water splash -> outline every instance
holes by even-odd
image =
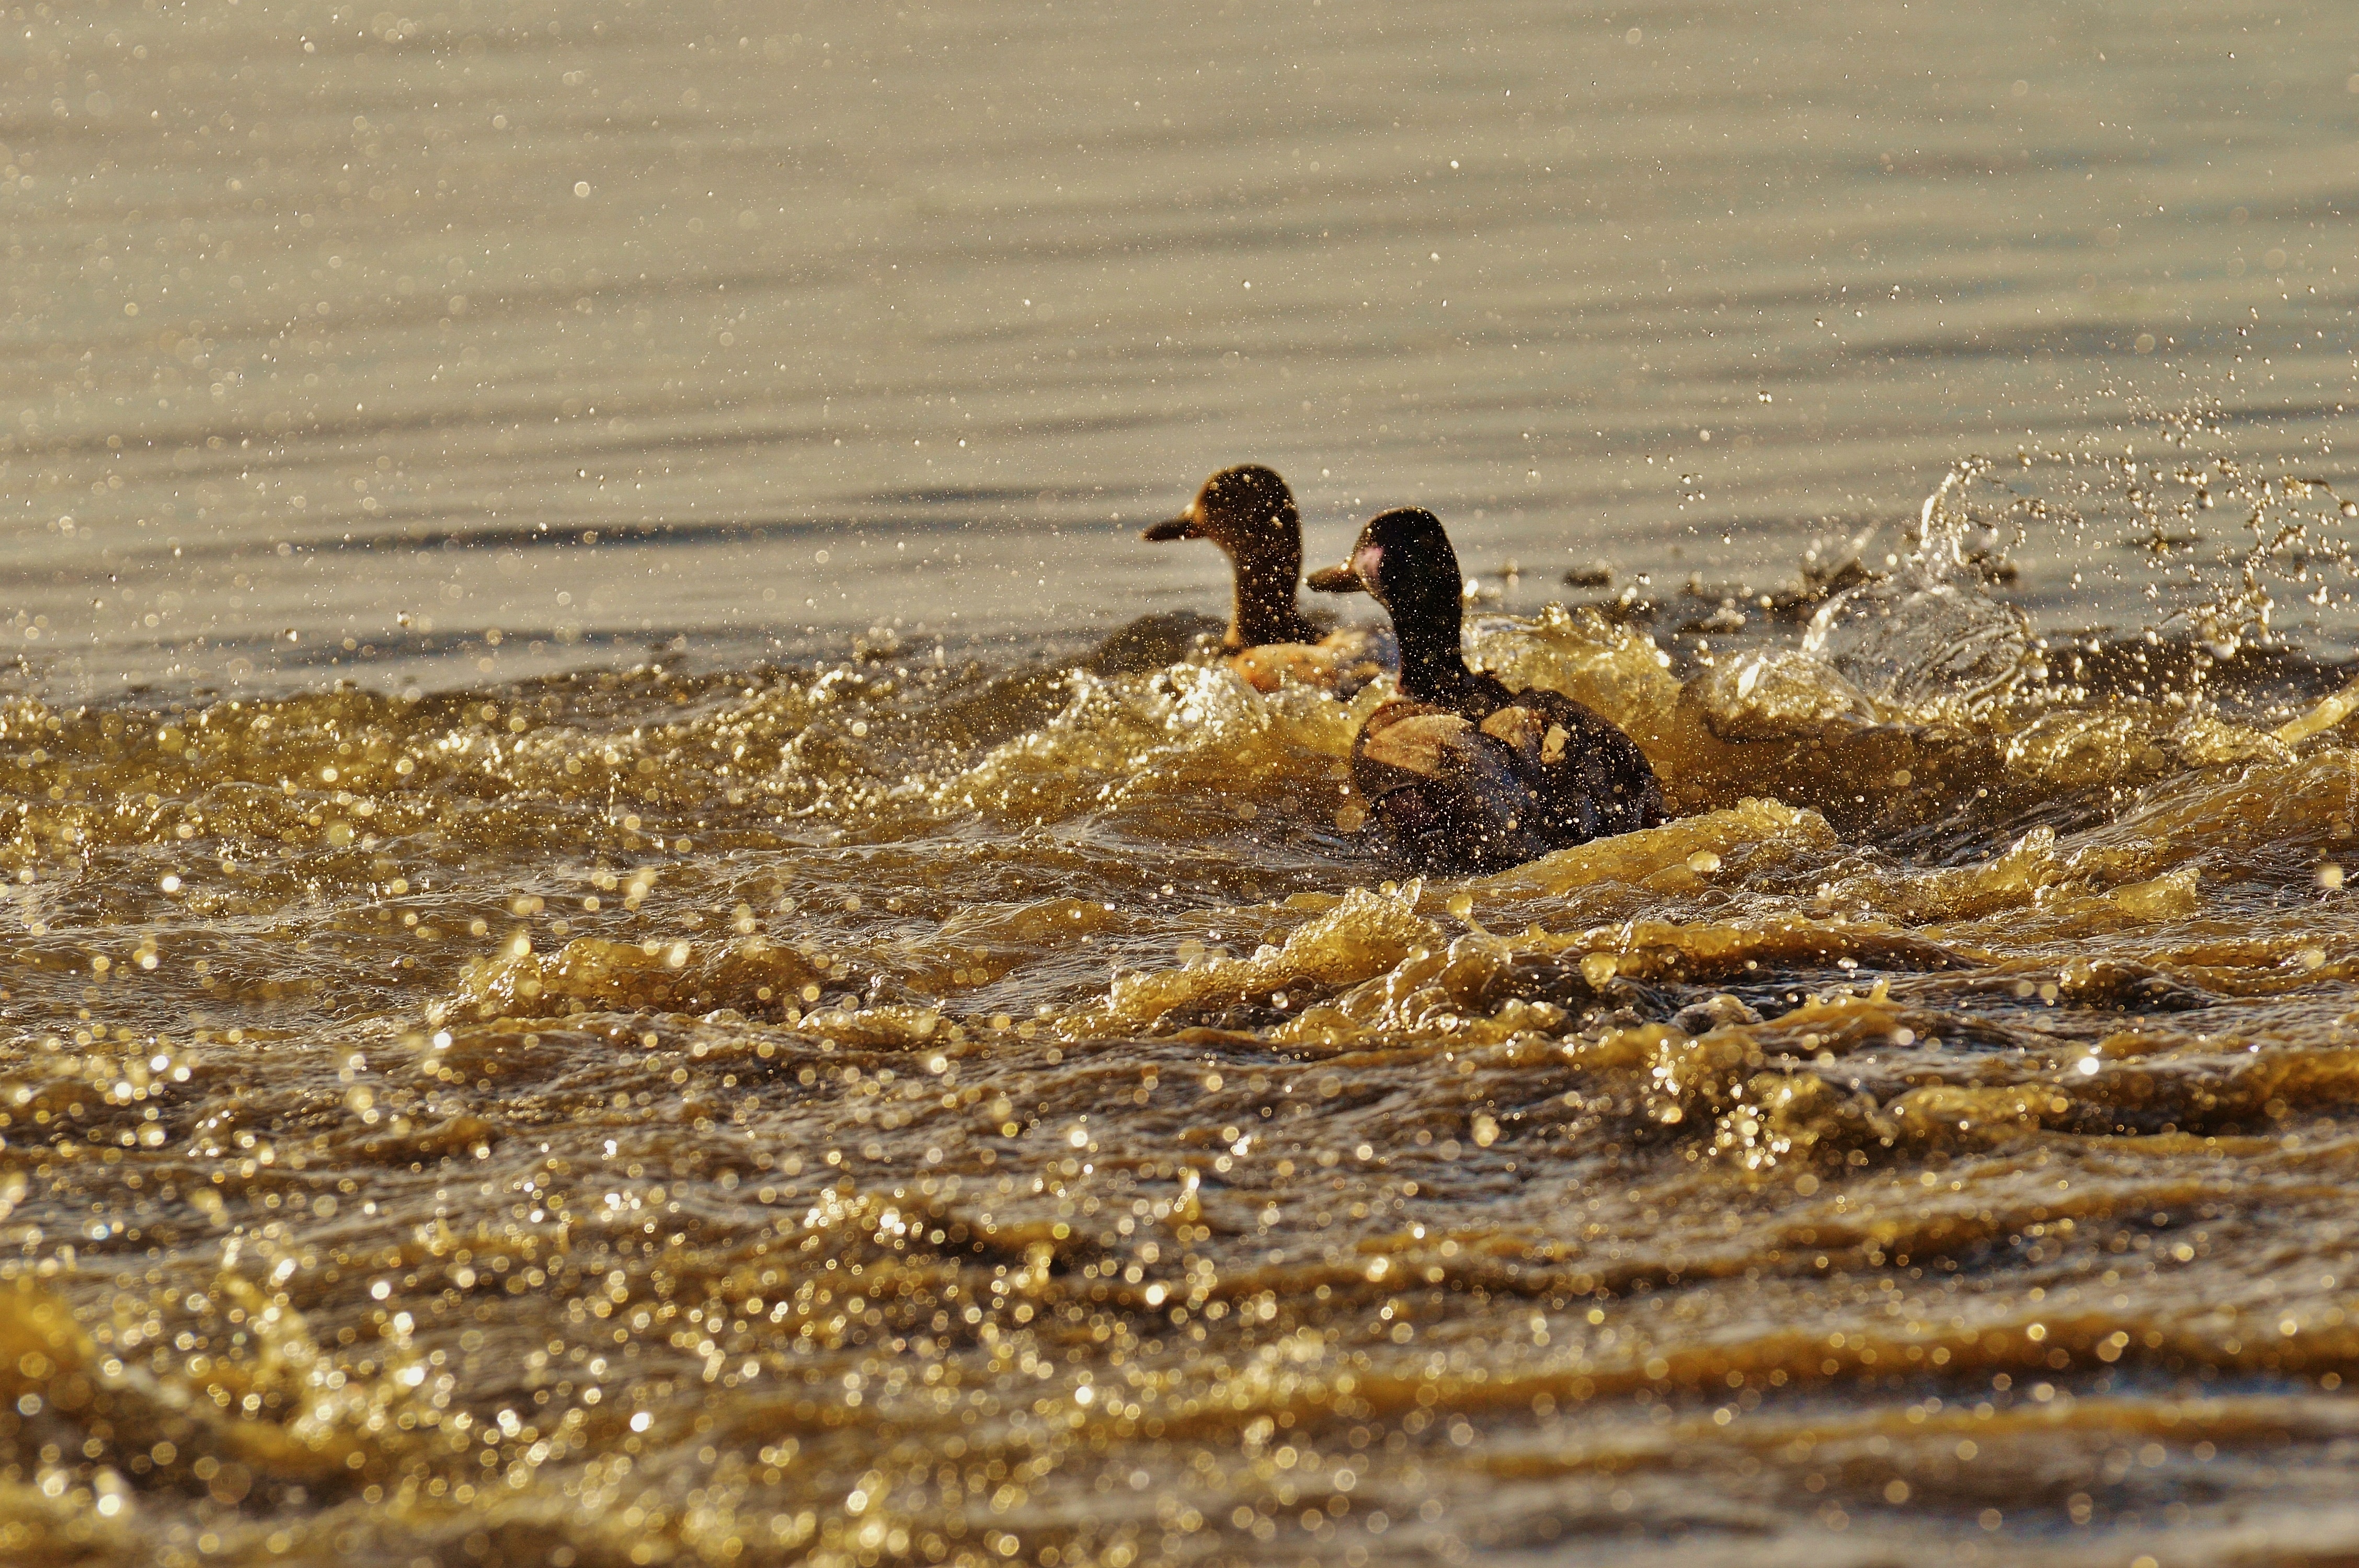
[[[1834,666],[1874,699],[1919,712],[1985,717],[2012,705],[2087,698],[2060,654],[2101,654],[2132,643],[2179,653],[2136,655],[2149,667],[2158,659],[2192,666],[2155,681],[2193,694],[2212,664],[2284,646],[2295,633],[2314,655],[2342,644],[2354,630],[2354,504],[2323,476],[2263,471],[2229,454],[2219,418],[2195,411],[2149,420],[2162,455],[2145,456],[2135,440],[2115,450],[2033,450],[1960,460],[1924,501],[1904,556],[1889,574],[1834,594],[1810,621],[1801,648]],[[2091,626],[2092,610],[2113,622]]]
[[[1894,574],[1834,594],[1812,618],[1802,642],[1804,653],[1828,661],[1872,697],[1896,705],[1979,712],[2045,673],[2036,656],[2032,626],[2021,611],[1989,598],[1977,568],[2003,557],[2006,548],[2022,538],[2021,524],[1979,515],[1968,503],[1974,486],[1994,470],[1986,460],[1971,460],[1953,468],[1921,507],[1913,550]]]

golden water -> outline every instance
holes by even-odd
[[[1939,547],[1792,631],[1712,649],[1575,610],[1480,626],[1481,661],[1593,700],[1642,738],[1679,802],[1677,821],[1475,881],[1408,881],[1338,827],[1353,725],[1380,695],[1256,694],[1218,665],[1007,674],[888,649],[840,662],[689,675],[657,665],[419,698],[359,691],[6,706],[5,993],[0,1091],[10,1285],[0,1304],[0,1536],[11,1563],[1365,1562],[1581,1552],[1854,1561],[2277,1561],[2351,1549],[2359,1301],[2349,1184],[2359,1162],[2359,932],[2338,871],[2359,815],[2359,750],[2340,672],[2263,649],[2161,637],[2029,644],[1977,704],[1875,696],[1878,665],[1840,625],[1951,582]],[[1887,627],[1891,659],[1940,657]]]
[[[894,4],[0,0],[0,1564],[483,1565],[1572,1562],[2273,1563],[2357,1558],[2359,928],[2343,879],[2359,808],[2348,409],[2359,400],[2349,220],[2359,73],[2346,3],[1561,5]],[[1135,541],[1213,467],[1253,459],[1294,481],[1321,560],[1379,505],[1433,505],[1473,572],[1480,660],[1593,701],[1642,741],[1679,804],[1669,825],[1476,881],[1413,881],[1350,832],[1349,741],[1382,696],[1256,695],[1169,636],[1082,658],[1133,616],[1220,602],[1214,553]]]

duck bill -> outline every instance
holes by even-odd
[[[1168,542],[1198,537],[1198,520],[1191,514],[1183,514],[1152,524],[1142,531],[1141,539],[1149,542]]]
[[[1317,591],[1331,593],[1355,593],[1366,591],[1365,586],[1352,564],[1348,562],[1310,572],[1305,579],[1307,586]]]

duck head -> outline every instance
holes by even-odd
[[[1422,508],[1400,508],[1379,514],[1364,526],[1349,557],[1343,564],[1315,571],[1308,579],[1310,588],[1327,593],[1369,592],[1392,619],[1402,658],[1403,690],[1419,697],[1444,691],[1467,677],[1462,654],[1462,580],[1454,549],[1439,519]]]
[[[1273,643],[1316,641],[1320,633],[1300,615],[1295,597],[1301,567],[1299,513],[1289,489],[1278,474],[1264,465],[1249,464],[1224,469],[1207,479],[1185,512],[1143,530],[1142,538],[1152,543],[1201,538],[1215,545],[1230,557],[1234,569],[1233,615],[1224,643],[1233,650]]]

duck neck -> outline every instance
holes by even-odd
[[[1394,628],[1401,656],[1400,686],[1404,695],[1415,700],[1453,706],[1465,696],[1473,678],[1462,655],[1462,612],[1454,599],[1446,605],[1436,603],[1419,606],[1418,612],[1394,615]]]
[[[1224,644],[1234,650],[1269,644],[1316,641],[1319,633],[1299,613],[1295,590],[1301,571],[1299,545],[1289,550],[1281,546],[1238,552],[1234,557],[1233,610]]]

